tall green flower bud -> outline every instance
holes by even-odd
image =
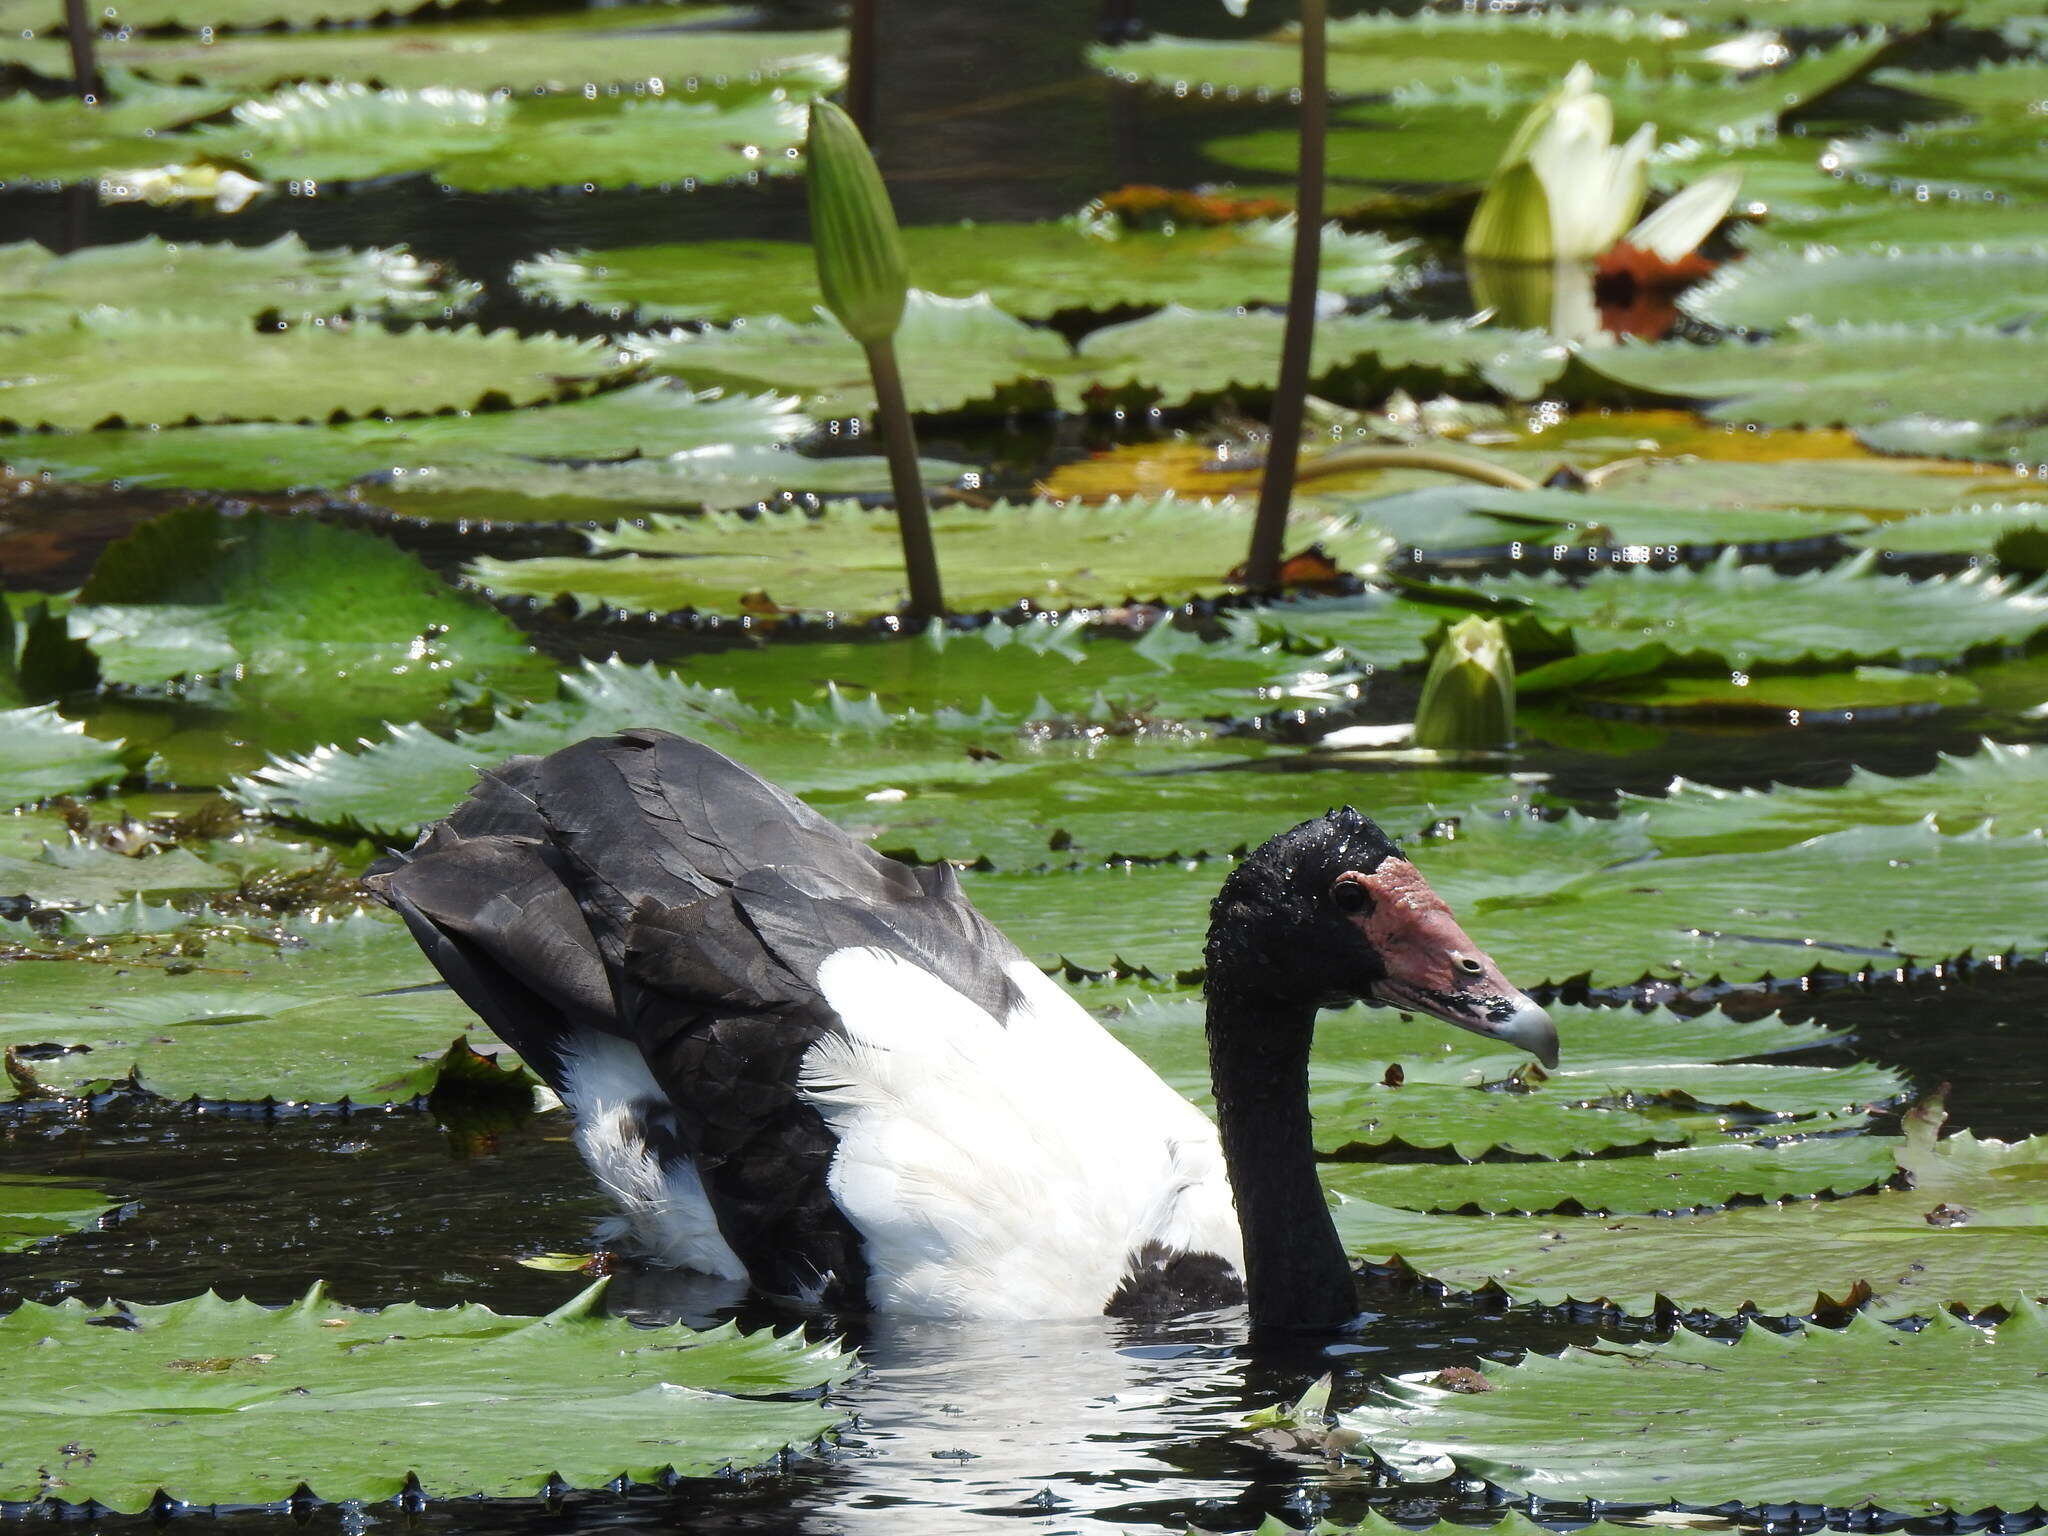
[[[1513,659],[1502,622],[1473,615],[1451,627],[1435,654],[1424,683],[1416,719],[1414,741],[1417,746],[1439,750],[1494,750],[1511,746],[1514,740],[1515,676]]]
[[[806,151],[807,179],[814,254],[825,304],[852,337],[866,347],[885,342],[894,336],[903,316],[908,286],[907,266],[897,223],[887,189],[859,129],[840,107],[822,100],[812,100]]]

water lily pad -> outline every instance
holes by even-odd
[[[571,92],[659,82],[683,92],[700,82],[715,89],[737,88],[756,94],[778,85],[799,93],[834,90],[844,76],[845,33],[833,31],[728,30],[751,17],[743,8],[719,6],[622,5],[511,19],[487,15],[409,25],[401,33],[355,28],[177,36],[125,36],[100,43],[101,62],[163,83],[190,82],[251,94],[290,81],[362,81],[395,88]]]
[[[1583,1212],[1651,1213],[1723,1205],[1741,1197],[1775,1201],[1829,1194],[1851,1194],[1888,1181],[1896,1171],[1891,1141],[1877,1137],[1829,1135],[1765,1146],[1750,1142],[1676,1147],[1646,1156],[1578,1158],[1555,1162],[1440,1164],[1334,1163],[1321,1169],[1325,1186],[1339,1195],[1413,1210],[1545,1213],[1574,1207]]]
[[[2013,476],[1995,470],[1916,459],[1775,457],[1764,446],[1770,439],[1738,429],[1720,429],[1738,433],[1742,451],[1767,455],[1757,459],[1653,456],[1634,463],[1620,463],[1601,477],[1600,492],[1625,500],[1732,511],[1776,507],[1855,514],[1908,513],[1948,508],[1970,495],[2021,488]]]
[[[234,92],[161,86],[124,79],[111,71],[109,83],[119,88],[116,101],[91,106],[71,97],[45,101],[24,90],[0,100],[0,186],[14,187],[57,184],[92,179],[110,170],[163,163],[164,130],[206,117],[234,102]],[[44,44],[55,69],[60,55],[69,58],[61,44]]]
[[[1662,719],[1694,716],[1798,727],[1919,716],[1950,708],[1969,708],[1982,702],[1981,690],[1966,677],[1882,667],[1860,667],[1836,672],[1751,674],[1739,672],[1717,677],[1672,676],[1593,678],[1587,682],[1578,703],[1593,712]],[[1605,651],[1559,664],[1565,666],[1603,659],[1642,657],[1642,651]],[[1652,655],[1635,667],[1617,667],[1617,672],[1652,672],[1665,663]]]
[[[1592,372],[1636,391],[1663,398],[1702,401],[1713,419],[1771,426],[1874,425],[1917,413],[1994,419],[2048,407],[2048,391],[2042,384],[2048,345],[2040,336],[1970,326],[1930,327],[1871,324],[1789,325],[1775,340],[1619,347],[1585,354],[1581,360]]]
[[[439,265],[414,258],[404,248],[313,251],[293,232],[262,246],[167,242],[153,236],[124,244],[90,247],[60,257],[29,241],[0,248],[0,296],[10,331],[64,327],[82,312],[101,306],[192,315],[231,321],[271,313],[289,321],[346,315],[434,316],[468,303],[478,291],[476,285],[446,281]]]
[[[295,883],[320,900],[343,881],[325,849],[305,842],[289,842],[267,835],[220,801],[193,796],[195,803],[171,809],[160,800],[130,804],[102,801],[47,810],[18,810],[0,817],[0,896],[26,900],[41,908],[84,908],[115,905],[135,898],[233,893],[277,901],[287,899]]]
[[[71,1181],[29,1174],[11,1174],[0,1178],[0,1253],[20,1251],[48,1239],[94,1226],[112,1203],[109,1197]]]
[[[1853,539],[1864,547],[1899,554],[1945,553],[1990,555],[2005,537],[2019,530],[2048,530],[2048,503],[2033,501],[1972,503],[1939,512],[1929,512],[1874,526]]]
[[[1812,244],[1803,249],[1762,252],[1722,266],[1712,279],[1688,291],[1679,302],[1688,316],[1736,331],[1775,331],[1795,322],[1806,325],[1852,323],[1880,313],[1890,323],[1924,325],[2003,325],[2034,320],[2048,308],[2048,246],[1998,249],[1899,249],[1847,252]]]
[[[63,327],[26,334],[0,334],[0,374],[15,379],[0,410],[15,426],[78,429],[116,420],[131,425],[174,425],[183,421],[298,420],[471,408],[486,400],[519,404],[564,397],[621,374],[620,355],[598,343],[551,336],[524,338],[507,331],[413,329],[396,333],[371,324],[333,322],[272,333],[172,315],[145,316],[104,310],[82,315]]]
[[[1316,497],[1320,504],[1378,525],[1405,544],[1429,550],[1512,546],[1585,546],[1651,549],[1684,546],[1692,549],[1808,542],[1868,526],[1861,516],[1765,506],[1736,507],[1675,505],[1618,495],[1552,490],[1517,492],[1463,483],[1371,498],[1324,492]]]
[[[1891,777],[1856,766],[1840,787],[1820,789],[1775,784],[1766,790],[1729,790],[1681,779],[1674,780],[1662,797],[1620,796],[1626,810],[1648,812],[1648,831],[1659,848],[1674,854],[1745,851],[1783,847],[1819,835],[1866,825],[1897,824],[1927,820],[1948,834],[1969,831],[1988,823],[2001,836],[2048,828],[2048,755],[2026,744],[2004,745],[1988,740],[1971,756],[1940,754],[1938,767],[1925,774]]]
[[[333,84],[303,83],[285,86],[271,95],[236,104],[230,122],[205,124],[190,133],[163,138],[143,166],[181,157],[240,164],[251,175],[315,184],[424,172],[449,159],[495,148],[506,141],[518,108],[503,96],[442,86],[380,90],[356,81]]]
[[[1563,1048],[1560,1071],[1538,1072],[1518,1051],[1438,1022],[1378,1008],[1355,1008],[1320,1016],[1309,1076],[1315,1143],[1323,1156],[1376,1159],[1399,1155],[1399,1149],[1448,1150],[1468,1159],[1496,1151],[1550,1159],[1585,1157],[1621,1148],[1722,1139],[1724,1131],[1745,1126],[1840,1128],[1843,1116],[1897,1097],[1905,1086],[1896,1073],[1866,1064],[1843,1067],[1783,1065],[1774,1058],[1834,1043],[1828,1031],[1766,1018],[1741,1023],[1715,1011],[1688,1021],[1661,1010],[1648,1013],[1557,1004],[1553,1006]],[[1207,1107],[1211,1092],[1201,1005],[1192,999],[1134,1005],[1107,1020],[1113,1031],[1176,1088]],[[1347,1170],[1328,1169],[1326,1184],[1359,1195]]]
[[[693,684],[652,666],[634,667],[615,659],[563,674],[561,698],[509,708],[483,730],[448,739],[418,726],[390,726],[384,737],[353,752],[327,746],[302,758],[277,762],[235,783],[236,796],[253,807],[313,824],[400,836],[451,810],[474,784],[475,770],[522,752],[546,754],[589,736],[655,721],[719,748],[795,794],[860,792],[907,785],[982,782],[1029,770],[1031,758],[1013,722],[995,714],[890,715],[871,702],[856,704],[835,696],[823,709],[796,707],[781,715],[753,709],[728,692]]]
[[[553,673],[510,621],[476,600],[451,591],[413,558],[375,535],[304,520],[224,518],[210,508],[193,508],[156,520],[107,550],[67,617],[71,633],[92,647],[107,682],[143,687],[230,671],[221,702],[302,720],[308,727],[367,726],[381,718],[409,718],[446,702],[455,683],[491,681],[517,688],[542,686]]]
[[[1581,60],[1602,72],[1618,72],[1633,65],[1653,74],[1665,73],[1686,49],[1700,46],[1683,28],[1666,25],[1662,18],[1602,10],[1584,13],[1556,12],[1529,15],[1482,12],[1365,13],[1333,21],[1327,28],[1329,90],[1334,96],[1377,95],[1415,86],[1445,86],[1473,77],[1539,92]],[[1282,95],[1299,86],[1301,72],[1299,31],[1291,26],[1259,39],[1202,39],[1156,34],[1142,42],[1090,49],[1090,61],[1120,79],[1146,82],[1185,96]]]
[[[465,567],[466,578],[489,591],[550,598],[567,592],[585,604],[607,603],[628,609],[737,611],[744,594],[761,592],[780,609],[857,614],[889,612],[905,600],[900,537],[893,514],[839,502],[815,517],[795,512],[751,517],[717,514],[688,518],[650,516],[642,524],[589,533],[590,555],[507,561],[483,556]],[[1187,503],[1167,498],[1099,506],[997,503],[985,508],[956,505],[934,509],[931,519],[948,602],[959,611],[1008,607],[1024,599],[1047,609],[1116,604],[1130,597],[1183,598],[1226,591],[1249,537],[1250,507],[1233,501]],[[1318,544],[1342,570],[1370,572],[1388,548],[1376,529],[1299,513],[1289,527],[1289,549]]]
[[[981,292],[1010,314],[1037,318],[1067,309],[1100,310],[1171,303],[1205,306],[1284,302],[1293,242],[1292,219],[1162,231],[1125,229],[1109,218],[1082,216],[1030,224],[972,223],[904,230],[908,268],[923,290],[961,300]],[[517,264],[512,278],[523,293],[562,305],[586,305],[615,319],[728,321],[748,315],[777,314],[795,323],[811,319],[818,299],[815,260],[808,244],[782,241],[726,241],[551,253]],[[1397,279],[1405,246],[1373,234],[1351,234],[1332,224],[1324,230],[1319,286],[1325,291],[1358,296],[1375,294]]]
[[[668,380],[650,380],[580,398],[521,409],[314,425],[250,423],[165,430],[111,429],[75,434],[42,434],[0,442],[9,467],[18,474],[48,473],[62,479],[107,480],[233,491],[271,491],[319,485],[335,487],[370,476],[376,499],[397,501],[422,470],[464,468],[510,475],[539,472],[541,464],[567,460],[611,461],[680,453],[711,468],[730,458],[744,460],[802,434],[811,424],[787,397],[694,393]],[[425,495],[406,509],[423,515],[436,501]],[[497,515],[511,517],[520,509],[512,501]]]
[[[103,28],[142,30],[175,27],[197,32],[204,27],[222,31],[280,26],[300,27],[413,15],[451,5],[455,0],[104,0],[97,11]],[[9,31],[51,33],[62,29],[65,8],[54,0],[0,0],[0,25]]]
[[[1770,852],[1613,861],[1626,847],[1617,831],[1505,822],[1496,842],[1421,848],[1416,856],[1426,876],[1506,973],[1525,986],[1587,977],[1594,985],[1629,985],[1647,974],[1692,985],[1803,974],[1818,967],[1854,972],[2048,944],[2048,921],[2033,904],[2048,898],[2048,866],[2042,836],[1945,835],[1925,825],[1859,827]],[[1058,878],[994,873],[965,876],[972,897],[1034,958],[1047,965],[1063,959],[1094,973],[1122,965],[1161,975],[1191,974],[1200,965],[1208,904],[1227,867],[1215,861],[1096,870]]]
[[[1488,596],[1530,602],[1531,614],[1552,630],[1568,630],[1581,651],[1627,648],[1658,640],[1697,665],[1802,666],[1913,659],[1956,660],[1977,647],[2020,643],[2048,624],[2048,593],[1980,570],[1923,582],[1881,575],[1871,554],[1798,576],[1781,577],[1765,565],[1742,565],[1730,553],[1704,568],[1604,570],[1574,585],[1556,573],[1512,576],[1481,585]]]
[[[83,723],[65,719],[53,707],[40,705],[0,712],[0,799],[10,809],[59,795],[88,793],[113,786],[126,778],[147,754],[129,751],[121,740],[104,740],[86,735]]]
[[[2048,1444],[2037,1414],[2040,1375],[2048,1364],[2048,1317],[2025,1301],[2007,1322],[1987,1330],[1939,1313],[1920,1333],[1904,1333],[1866,1316],[1841,1329],[1808,1328],[1786,1338],[1752,1321],[1733,1343],[1680,1327],[1669,1342],[1572,1348],[1555,1357],[1530,1355],[1514,1366],[1482,1364],[1486,1387],[1437,1385],[1425,1375],[1389,1379],[1364,1406],[1340,1416],[1398,1476],[1435,1482],[1455,1469],[1519,1495],[1659,1504],[1800,1503],[1930,1517],[2032,1507],[2048,1467]],[[1758,1400],[1791,1401],[1824,1380],[1830,1397],[1824,1411],[1772,1413],[1769,1431],[1759,1430]],[[1953,1454],[1959,1432],[1970,1437],[1970,1457]]]
[[[833,1343],[809,1343],[800,1331],[741,1334],[732,1323],[703,1333],[676,1324],[650,1331],[601,1313],[602,1281],[545,1317],[508,1317],[476,1304],[440,1310],[405,1304],[362,1312],[330,1301],[320,1285],[282,1311],[208,1294],[164,1305],[24,1302],[0,1322],[0,1354],[16,1387],[6,1414],[11,1456],[0,1499],[93,1502],[124,1514],[146,1510],[159,1493],[194,1505],[279,1503],[305,1486],[324,1499],[389,1500],[415,1480],[427,1497],[539,1497],[552,1482],[578,1489],[751,1466],[820,1439],[841,1417],[814,1394],[848,1375],[854,1362]]]
[[[406,474],[380,477],[364,487],[366,495],[392,510],[436,521],[547,522],[608,522],[650,514],[747,508],[792,494],[890,497],[894,488],[887,460],[876,456],[807,456],[784,446],[747,448],[720,444],[625,462],[581,465],[543,464],[503,457],[494,462],[427,466]],[[928,488],[946,489],[978,480],[979,471],[964,463],[920,458],[919,476]]]

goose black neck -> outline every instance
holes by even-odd
[[[1245,1283],[1252,1327],[1310,1331],[1339,1329],[1358,1314],[1355,1284],[1316,1172],[1308,1089],[1308,1071],[1316,1008],[1260,996],[1211,970],[1208,1006],[1208,1038],[1220,1137],[1245,1247]]]

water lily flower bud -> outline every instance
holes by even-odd
[[[901,323],[908,287],[907,267],[893,206],[870,151],[852,119],[835,104],[813,100],[806,149],[807,179],[814,254],[825,304],[850,335],[865,347],[889,341]]]
[[[1517,129],[1491,178],[1466,236],[1466,255],[1500,261],[1586,260],[1606,252],[1637,217],[1647,192],[1647,160],[1655,145],[1655,127],[1646,123],[1621,146],[1612,144],[1613,111],[1606,97],[1593,89],[1591,70],[1583,63],[1574,66],[1561,88],[1532,108]]]
[[[1474,615],[1451,627],[1432,659],[1417,711],[1414,739],[1416,746],[1440,750],[1490,750],[1511,746],[1514,740],[1515,678],[1513,657],[1502,622]]]

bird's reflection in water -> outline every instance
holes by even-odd
[[[1264,1369],[1247,1361],[1242,1308],[1162,1323],[1136,1323],[1110,1318],[1028,1323],[957,1323],[878,1318],[839,1318],[811,1331],[844,1331],[867,1368],[834,1395],[857,1419],[825,1466],[805,1476],[782,1529],[848,1536],[956,1533],[996,1516],[1033,1530],[1105,1532],[1125,1521],[1174,1526],[1213,1508],[1219,1525],[1242,1524],[1236,1503],[1214,1504],[1221,1488],[1238,1494],[1247,1469],[1288,1475],[1234,1433],[1243,1414],[1302,1384],[1302,1371]],[[671,1272],[624,1270],[614,1280],[609,1306],[638,1321],[704,1324],[732,1314],[734,1288]]]

